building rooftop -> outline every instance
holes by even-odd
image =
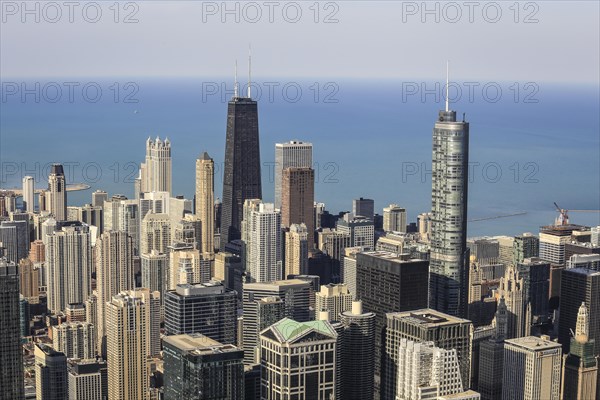
[[[231,344],[223,344],[208,337],[201,334],[183,334],[179,335],[167,336],[163,338],[164,342],[183,351],[188,352],[194,355],[203,355],[240,351],[240,349]]]
[[[420,309],[411,311],[403,312],[387,313],[387,318],[404,319],[416,325],[431,327],[459,324],[460,323],[466,323],[471,324],[470,320],[455,317],[432,309]]]
[[[226,289],[220,281],[211,281],[204,283],[188,284],[190,283],[180,284],[176,285],[175,292],[182,296],[204,295],[217,294],[221,294],[226,292]]]
[[[578,267],[576,268],[569,268],[565,270],[569,272],[576,273],[589,276],[593,276],[600,275],[600,271],[598,271],[584,267]]]
[[[548,350],[562,347],[562,345],[556,342],[551,341],[540,337],[532,336],[518,338],[505,340],[505,343],[516,346],[535,351]]]
[[[328,321],[319,320],[304,322],[298,322],[289,318],[285,318],[265,329],[263,332],[270,331],[274,333],[274,334],[280,342],[290,342],[312,331],[317,332],[332,338],[338,337],[336,332]]]
[[[468,390],[463,392],[441,396],[440,395],[440,399],[447,400],[456,400],[475,399],[480,399],[480,393],[472,390]]]
[[[302,285],[309,285],[309,282],[303,280],[297,279],[286,279],[288,280],[283,280],[267,282],[261,282],[245,283],[244,286],[245,288],[258,289],[272,289],[275,287],[281,286]]]
[[[410,253],[404,253],[400,254],[382,250],[375,251],[371,251],[361,252],[360,254],[379,258],[384,259],[398,263],[404,263],[420,261],[426,261],[419,259],[410,259]]]

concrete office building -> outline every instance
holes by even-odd
[[[87,359],[83,360],[67,360],[68,386],[68,400],[105,400],[108,396],[107,362],[103,361],[98,361],[95,359]]]
[[[303,275],[308,274],[308,263],[309,251],[308,232],[305,224],[292,224],[289,229],[285,234],[285,276],[292,275]]]
[[[374,249],[374,227],[373,220],[365,217],[360,217],[356,216],[352,217],[348,214],[345,214],[343,219],[337,221],[336,230],[343,234],[348,234],[350,237],[350,245],[347,247],[364,247],[368,249]]]
[[[243,351],[231,344],[222,344],[206,336],[198,334],[191,335],[184,334],[180,335],[167,336],[163,339],[164,347],[164,400],[240,399],[244,399],[244,384]]]
[[[285,318],[261,332],[260,336],[261,392],[261,399],[265,400],[285,397],[324,400],[336,398],[337,360],[337,345],[338,335],[330,323],[326,321],[299,322]]]
[[[149,400],[149,391],[148,356],[160,353],[160,326],[159,313],[160,301],[158,292],[151,292],[147,289],[134,290],[122,292],[112,297],[107,307],[107,352],[108,374],[108,400]]]
[[[200,333],[223,344],[236,344],[237,298],[237,293],[224,287],[220,282],[209,282],[202,284],[187,284],[177,285],[175,290],[167,292],[165,298],[165,328],[166,334],[171,335]]]
[[[53,164],[50,173],[48,180],[48,189],[45,198],[47,202],[47,209],[57,221],[65,221],[67,218],[67,197],[66,182],[63,167],[61,164]]]
[[[510,265],[506,272],[505,276],[501,278],[498,290],[498,297],[504,299],[507,307],[508,315],[507,338],[516,338],[528,335],[531,323],[528,319],[526,314],[527,302],[527,294],[525,290],[523,278],[519,278],[515,267]]]
[[[150,253],[152,250],[156,250],[161,253],[167,253],[167,248],[171,243],[170,219],[168,214],[158,214],[148,213],[142,220],[140,240],[140,254]]]
[[[361,197],[361,198],[353,200],[353,204],[352,211],[353,215],[359,217],[363,217],[367,219],[373,220],[374,216],[374,199],[366,199]]]
[[[387,313],[386,340],[382,363],[383,371],[381,389],[381,399],[392,398],[397,386],[398,358],[398,350],[402,338],[417,342],[426,341],[432,341],[435,346],[447,350],[456,350],[460,372],[461,382],[466,382],[465,387],[470,381],[473,326],[469,320],[462,319],[430,309],[421,309],[412,311],[391,313]]]
[[[287,168],[283,170],[282,181],[281,226],[290,228],[292,224],[306,224],[308,246],[311,253],[314,247],[314,233],[315,229],[314,220],[314,170],[311,168]]]
[[[169,273],[169,256],[154,250],[152,252],[141,255],[141,271],[142,287],[148,288],[151,291],[158,291],[161,296],[161,313],[164,313],[164,304],[168,281]]]
[[[108,200],[108,193],[105,191],[101,190],[97,190],[92,193],[92,206],[95,207],[103,207],[104,203],[104,202]]]
[[[330,284],[328,285],[322,285],[319,292],[316,293],[315,300],[315,309],[317,313],[325,311],[329,314],[327,320],[332,321],[339,321],[340,315],[341,313],[352,310],[353,295],[349,291],[345,284]]]
[[[204,253],[214,253],[215,214],[214,201],[214,163],[213,159],[209,157],[208,153],[204,152],[196,161],[196,196],[195,213],[201,222],[201,246],[200,250]]]
[[[595,354],[595,342],[589,339],[589,315],[585,303],[582,303],[578,313],[576,329],[570,343],[570,353],[564,356],[563,363],[563,369],[561,399],[566,400],[576,400],[595,399],[597,395],[598,365],[598,360]]]
[[[531,233],[524,233],[521,235],[515,236],[513,244],[513,253],[514,251],[513,266],[523,262],[525,259],[539,256],[539,238]]]
[[[244,244],[245,252],[243,258],[245,261],[247,277],[247,282],[267,282],[282,279],[281,216],[279,211],[275,209],[273,203],[261,203],[257,204],[245,213],[249,218],[244,218],[243,227]],[[248,201],[244,206],[247,211]]]
[[[104,229],[103,212],[102,206],[93,206],[90,204],[86,204],[83,206],[71,206],[67,207],[67,213],[68,215],[67,220],[72,221],[79,221],[98,228],[98,235],[102,233]]]
[[[36,400],[66,400],[68,395],[67,370],[67,357],[62,353],[56,351],[46,344],[39,343],[34,346],[35,368],[36,394]]]
[[[97,310],[97,321],[96,331],[98,343],[98,354],[106,356],[106,311],[107,303],[110,302],[113,296],[123,291],[130,290],[135,288],[133,259],[134,251],[133,238],[125,232],[119,231],[106,231],[96,241],[95,251],[96,279],[96,292],[98,297]],[[92,358],[90,357],[77,357],[80,358]]]
[[[483,400],[502,400],[502,384],[504,352],[504,342],[506,339],[508,323],[508,311],[504,299],[500,299],[496,313],[494,330],[493,335],[490,339],[484,341],[480,344],[479,357],[478,385],[477,389],[480,393]]]
[[[31,176],[24,176],[22,180],[23,190],[23,207],[25,212],[32,213],[35,211],[35,205],[34,198],[35,194],[34,183],[34,178]]]
[[[91,279],[92,257],[90,232],[88,226],[79,222],[62,222],[57,225],[58,230],[53,232],[47,236],[46,259],[48,282],[48,309],[55,313],[62,312],[68,304],[77,303],[83,303],[89,296],[91,292]]]
[[[158,136],[153,142],[149,136],[146,142],[146,153],[145,160],[140,167],[140,193],[155,192],[172,192],[172,171],[171,148],[171,144],[167,137],[163,142]]]
[[[254,348],[259,344],[258,339],[259,329],[261,322],[266,320],[268,314],[280,315],[276,305],[269,307],[263,303],[265,316],[260,317],[259,310],[260,305],[256,302],[267,297],[276,297],[283,300],[284,316],[300,322],[310,321],[309,303],[310,301],[310,283],[299,279],[291,279],[287,280],[262,283],[245,283],[243,287],[243,310],[244,314],[243,327],[243,343],[245,354],[245,364],[250,364],[254,363]]]
[[[83,359],[91,359],[96,357],[96,328],[90,322],[66,322],[52,327],[52,331],[53,349],[62,353],[68,358]]]
[[[275,185],[275,207],[280,209],[282,206],[282,201],[283,171],[288,168],[313,168],[312,155],[313,144],[299,141],[291,141],[284,143],[275,143],[275,169],[274,173]]]
[[[391,398],[399,400],[415,400],[438,399],[442,396],[457,394],[463,392],[463,386],[456,349],[445,349],[438,347],[431,341],[418,342],[403,338],[398,342],[397,353],[397,377],[394,381],[398,383],[396,390],[391,392]]]
[[[520,399],[527,400],[541,399],[548,400],[560,400],[561,370],[562,353],[560,344],[538,337],[529,336],[505,340],[504,357],[504,366],[502,400],[509,400]]]
[[[383,209],[383,230],[386,232],[406,232],[407,221],[406,216],[406,209],[396,204],[391,204]]]
[[[427,307],[428,262],[423,260],[413,260],[405,259],[398,255],[386,252],[363,252],[356,254],[356,291],[356,298],[362,300],[364,309],[368,312],[376,313],[375,325],[376,329],[375,354],[377,360],[381,360],[385,345],[382,338],[386,324],[386,312],[398,312],[421,309]],[[380,364],[376,363],[375,371],[376,391],[379,386],[380,380]]]

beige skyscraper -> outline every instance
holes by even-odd
[[[589,317],[586,305],[582,303],[579,309],[577,318],[576,329],[570,343],[570,353],[564,357],[563,362],[562,393],[561,398],[564,400],[580,400],[593,399],[597,398],[598,360],[594,353],[595,341],[589,338]]]
[[[160,350],[160,328],[159,313],[160,301],[158,292],[151,292],[146,288],[133,291],[126,291],[114,296],[107,306],[107,349],[109,400],[149,400],[149,376],[147,368],[147,360],[150,355],[157,354]]]
[[[148,213],[144,218],[142,222],[140,244],[140,254],[150,253],[152,250],[156,250],[161,253],[167,253],[167,246],[171,245],[170,219],[168,214],[158,214]]]
[[[406,220],[406,209],[396,204],[392,204],[383,209],[383,227],[384,231],[389,232],[406,232],[407,221]]]
[[[83,303],[91,293],[91,275],[92,259],[89,226],[78,222],[66,222],[59,225],[60,229],[46,236],[47,241],[46,252],[46,263],[48,282],[48,308],[54,313],[62,312],[69,303]]]
[[[27,300],[31,304],[39,304],[39,270],[29,258],[26,259],[22,259],[19,263],[19,272],[20,292]]]
[[[52,326],[52,332],[53,346],[54,350],[64,353],[67,358],[86,359],[91,359],[96,357],[96,329],[90,322],[67,322],[56,326]]]
[[[340,313],[352,310],[353,295],[350,293],[346,284],[329,284],[327,285],[321,285],[320,292],[316,293],[316,312],[327,311],[329,315],[328,320],[331,321],[340,321]]]
[[[23,185],[23,205],[26,212],[33,213],[34,211],[34,178],[31,176],[25,176],[22,181]]]
[[[57,221],[63,221],[67,219],[67,203],[66,184],[63,166],[60,164],[53,164],[51,168],[51,172],[48,179],[48,190],[46,193],[47,208]]]
[[[95,250],[96,279],[98,300],[97,305],[98,310],[97,319],[97,325],[98,353],[102,355],[106,355],[106,304],[111,300],[113,296],[123,291],[133,289],[135,286],[134,278],[133,255],[133,244],[131,236],[124,232],[116,231],[104,232],[97,240]]]
[[[286,237],[285,244],[285,272],[286,276],[291,274],[298,275],[304,275],[308,274],[308,234],[306,226],[303,222],[302,224],[293,224],[290,226],[289,231],[285,233]]]
[[[518,338],[529,334],[528,329],[531,321],[526,321],[526,302],[524,282],[523,278],[519,278],[515,266],[509,265],[506,270],[505,276],[501,278],[498,290],[498,294],[500,298],[504,298],[508,312],[507,338]]]
[[[309,251],[312,251],[314,246],[314,232],[315,228],[314,223],[314,170],[311,168],[287,168],[283,170],[281,195],[282,200],[281,205],[281,225],[284,227],[289,227],[293,224],[299,224],[304,223],[307,228],[307,236]]]
[[[338,370],[337,360],[338,344],[338,334],[328,321],[322,321],[298,322],[288,318],[284,318],[261,332],[260,336],[261,358],[260,356],[261,371],[262,399],[280,399],[287,398],[286,393],[293,394],[288,398],[326,400],[338,398],[336,392],[336,382]],[[301,356],[304,361],[296,362]]]
[[[242,225],[242,237],[244,249],[243,259],[245,263],[247,278],[247,282],[267,282],[276,280],[280,280],[282,276],[281,215],[279,211],[275,209],[273,204],[254,200],[246,200],[244,206],[244,219]]]
[[[205,283],[211,280],[211,262],[210,258],[205,258],[203,254],[200,254],[199,250],[187,247],[179,247],[176,245],[170,246],[169,257],[169,265],[168,290],[174,290],[178,284],[184,284]]]
[[[141,193],[152,192],[172,192],[172,173],[171,146],[170,141],[166,138],[163,142],[158,136],[153,142],[149,136],[146,143],[146,153],[145,162],[141,164],[140,173],[140,189]]]
[[[209,157],[208,153],[204,152],[196,161],[196,205],[195,213],[201,222],[201,251],[204,253],[214,253],[214,163],[213,159]]]
[[[561,372],[561,359],[562,349],[560,344],[543,338],[529,336],[520,338],[506,340],[504,350],[503,386],[502,399],[507,400],[519,399],[526,400],[542,399],[547,400],[560,400]]]

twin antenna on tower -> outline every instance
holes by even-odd
[[[249,44],[248,51],[248,75],[247,94],[247,98],[251,98],[251,47]],[[235,62],[235,73],[234,94],[234,98],[238,98],[239,96],[239,86],[237,76],[237,59]]]

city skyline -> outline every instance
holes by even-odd
[[[0,372],[0,398],[19,400],[600,400],[600,108],[600,51],[600,9],[598,2],[528,2],[191,2],[2,2],[0,150]]]

